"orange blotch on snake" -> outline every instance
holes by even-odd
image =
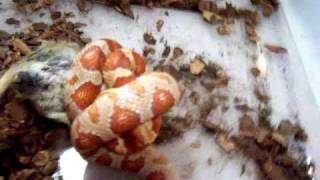
[[[122,108],[116,106],[114,109],[113,114],[111,117],[111,129],[112,129],[114,133],[121,134],[125,133],[133,129],[138,126],[140,122],[140,115],[130,110]]]
[[[114,139],[109,141],[103,146],[108,150],[114,152],[116,152],[116,147],[118,144],[117,139]]]
[[[111,51],[115,51],[116,49],[120,49],[121,47],[121,45],[117,42],[115,40],[109,39],[104,39],[108,45],[108,46],[110,50]]]
[[[121,167],[124,171],[125,170],[132,172],[138,172],[143,168],[144,164],[144,158],[142,157],[140,157],[134,160],[129,160],[127,156],[122,162]]]
[[[159,116],[153,119],[153,130],[158,133],[159,133],[162,123],[162,115]]]
[[[117,78],[114,84],[113,85],[114,88],[122,86],[132,81],[136,78],[135,75],[130,75],[126,77],[121,77]]]
[[[100,70],[101,68],[101,67],[105,61],[105,56],[101,48],[97,46],[91,46],[83,52],[80,58],[80,61],[83,67],[89,70]]]
[[[80,150],[87,149],[93,149],[99,146],[103,143],[103,140],[99,137],[95,135],[91,134],[83,133],[84,132],[79,132],[78,135],[79,136],[75,139],[74,144],[75,147]]]
[[[165,175],[161,172],[160,171],[158,172],[153,172],[146,177],[146,180],[166,180],[166,179]]]
[[[135,74],[138,75],[139,75],[145,72],[146,65],[146,61],[145,61],[144,57],[143,57],[139,54],[133,51],[133,54],[132,52],[136,65]]]
[[[96,154],[98,149],[91,149],[93,150],[89,150],[82,152],[80,152],[81,156],[84,158],[88,158],[94,155],[95,154]]]
[[[107,153],[103,153],[102,155],[98,156],[96,160],[95,161],[96,163],[107,166],[111,165],[112,161],[112,159],[109,154],[110,153],[105,152]]]
[[[174,98],[170,92],[166,90],[158,89],[156,89],[156,90],[153,97],[152,110],[156,117],[157,116],[162,114],[165,112],[174,105]]]
[[[100,86],[95,85],[89,82],[86,82],[77,89],[71,96],[72,99],[78,107],[82,110],[83,110],[91,104],[93,103],[93,102],[100,92]]]
[[[129,60],[127,56],[126,56],[120,49],[115,51],[110,53],[110,54],[106,60],[104,64],[104,65],[103,69],[107,71],[110,70],[115,70],[117,68],[121,67],[126,69],[130,69],[131,65]]]
[[[89,117],[92,123],[96,123],[94,124],[98,123],[99,119],[98,121],[99,115],[99,110],[96,104],[95,103],[90,106],[88,111]]]
[[[144,149],[146,146],[145,144],[141,143],[137,137],[135,137],[135,135],[131,133],[128,134],[124,136],[122,136],[123,139],[125,143],[126,148],[127,146],[127,150],[128,152],[126,153],[130,154],[138,152]]]
[[[73,85],[80,79],[75,75],[73,76],[69,79],[66,81],[71,85]]]

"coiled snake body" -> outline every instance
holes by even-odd
[[[153,72],[145,73],[146,69],[146,63],[143,57],[132,50],[121,48],[121,44],[109,39],[104,39],[93,42],[89,44],[82,50],[74,61],[65,86],[65,102],[69,116],[72,121],[71,134],[72,142],[75,147],[83,157],[91,161],[108,166],[134,172],[144,179],[169,179],[179,179],[175,169],[162,154],[149,145],[154,141],[158,134],[162,121],[162,114],[168,111],[180,99],[180,92],[176,81],[169,74],[158,72]]]

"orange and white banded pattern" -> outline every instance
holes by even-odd
[[[85,158],[91,161],[108,166],[134,172],[144,179],[151,180],[175,180],[179,178],[175,169],[162,154],[152,147],[148,146],[153,143],[159,133],[162,122],[162,115],[178,102],[180,96],[180,92],[177,83],[173,77],[166,73],[158,72],[153,72],[145,73],[146,67],[146,63],[143,57],[132,50],[122,48],[120,44],[110,39],[103,39],[88,44],[79,54],[72,65],[69,77],[66,83],[66,88],[65,103],[70,118],[72,122],[71,133],[72,142],[74,146],[80,153]]]

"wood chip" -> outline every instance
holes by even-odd
[[[223,18],[219,15],[217,13],[210,11],[206,11],[206,10],[202,12],[202,15],[205,20],[209,23],[213,23],[211,24],[222,22],[223,20]]]
[[[242,164],[241,167],[240,178],[246,171],[246,164]]]
[[[164,24],[164,20],[160,19],[159,19],[156,24],[157,31],[160,32]]]
[[[37,22],[39,23],[33,23],[32,25],[35,31],[46,31],[44,30],[48,29],[48,25],[46,23],[42,22]]]
[[[183,55],[184,51],[179,47],[175,47],[173,50],[173,55],[172,59],[176,59],[181,56]]]
[[[4,60],[6,57],[7,56],[6,53],[5,49],[2,47],[0,47],[0,60]]]
[[[265,104],[268,104],[269,100],[270,102],[270,97],[267,95],[262,93],[259,89],[255,89],[254,92],[255,95],[257,99],[261,102]]]
[[[263,15],[266,17],[270,17],[272,14],[274,10],[273,6],[268,1],[264,1],[263,4]]]
[[[0,40],[9,40],[11,38],[11,34],[3,30],[0,30]]]
[[[247,113],[248,111],[252,111],[252,107],[251,109],[247,104],[239,104],[235,105],[235,108],[243,113]]]
[[[144,57],[147,57],[149,54],[154,55],[155,53],[155,49],[151,47],[144,47],[143,52]]]
[[[251,74],[255,77],[258,77],[260,74],[260,70],[258,68],[254,67],[250,69]]]
[[[7,20],[6,18],[6,23],[10,25],[20,25],[20,21],[14,18],[8,18]]]
[[[258,35],[255,30],[255,27],[253,25],[246,23],[245,25],[245,29],[250,41],[254,43],[257,43],[260,39]]]
[[[226,24],[224,24],[217,27],[217,32],[221,35],[229,35],[231,31],[228,25]]]
[[[225,77],[220,78],[212,79],[207,78],[200,81],[202,82],[200,82],[208,91],[212,91],[215,88],[222,88],[227,86],[229,82],[229,78],[225,76]]]
[[[200,99],[200,97],[199,93],[195,92],[197,91],[192,91],[191,95],[190,96],[191,100],[193,104],[197,105]]]
[[[298,130],[296,133],[294,138],[297,140],[305,142],[306,140],[307,142],[308,136],[308,135],[302,127],[298,125],[299,126],[295,126],[299,129]]]
[[[265,139],[266,138],[267,138],[270,133],[270,131],[268,129],[264,128],[260,128],[257,130],[256,137],[255,136],[256,140],[259,144],[262,144]]]
[[[223,133],[219,133],[218,135],[217,133],[216,139],[215,137],[217,143],[225,152],[229,153],[235,150],[236,150],[236,146],[234,142],[230,139],[228,138],[227,134]]]
[[[201,147],[201,141],[200,140],[196,140],[194,141],[190,144],[190,148],[191,147],[195,149],[197,149]]]
[[[84,0],[77,0],[77,5],[78,9],[82,12],[87,12],[91,10],[92,8],[92,3],[91,5],[90,1]]]
[[[212,157],[209,157],[207,161],[209,166],[213,165],[212,164]]]
[[[171,47],[166,44],[165,43],[165,47],[162,53],[162,58],[167,58],[170,53],[171,49]]]
[[[271,52],[279,54],[286,54],[288,53],[286,48],[276,45],[266,44],[265,43],[265,47]]]
[[[288,142],[286,138],[284,136],[277,132],[273,132],[272,135],[272,139],[283,146],[283,147],[287,147],[288,146]]]
[[[14,39],[12,43],[14,44],[12,45],[23,53],[21,54],[27,55],[31,53],[33,51],[27,46],[29,45],[27,45],[20,39]]]
[[[24,105],[22,101],[18,100],[14,100],[7,104],[6,104],[5,108],[8,113],[15,121],[19,121],[28,119],[28,117],[30,117],[29,111],[28,111],[26,106]]]
[[[151,33],[147,32],[145,32],[143,36],[144,40],[147,44],[154,45],[156,44],[156,40]]]
[[[62,13],[59,11],[52,11],[51,14],[51,19],[55,20],[61,18],[62,17]]]
[[[214,123],[210,121],[204,119],[203,118],[200,122],[203,128],[204,127],[208,132],[215,133],[221,133],[226,132],[226,128],[224,124],[220,122],[221,123]]]
[[[199,58],[195,59],[190,65],[190,72],[195,75],[199,75],[204,69],[205,67],[205,63]]]
[[[240,135],[244,136],[245,137],[254,137],[256,132],[255,131],[255,124],[252,118],[246,114],[241,117],[240,116],[239,123],[239,127]]]
[[[36,154],[35,155],[32,159],[33,164],[38,167],[46,165],[50,159],[50,155],[49,152],[44,150],[45,151],[40,151]]]
[[[282,120],[279,125],[278,128],[278,132],[282,134],[283,135],[291,135],[295,134],[298,130],[299,129],[288,120]]]

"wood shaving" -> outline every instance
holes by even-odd
[[[153,55],[155,54],[155,49],[151,47],[144,47],[143,52],[143,56],[146,57],[150,54]]]
[[[10,25],[20,25],[20,21],[14,18],[8,18],[7,20],[6,18],[6,23]]]
[[[197,58],[197,59],[194,60],[190,65],[190,72],[195,75],[199,75],[204,69],[205,68],[205,64],[202,60]]]
[[[251,74],[255,77],[258,77],[260,74],[260,70],[258,68],[254,67],[250,69]]]
[[[27,55],[31,53],[32,51],[27,44],[22,41],[21,39],[17,38],[15,39],[14,39],[12,43],[15,48],[19,49],[22,53],[23,55]]]
[[[243,114],[243,116],[239,118],[239,129],[240,133],[238,133],[242,136],[247,137],[254,137],[256,132],[255,131],[255,125],[253,119],[249,116],[245,114],[244,116]]]
[[[164,24],[164,20],[160,19],[156,22],[156,27],[158,32],[160,32]]]
[[[213,123],[207,120],[204,120],[200,121],[201,125],[208,131],[212,133],[224,133],[226,132],[226,128],[224,124],[222,123]]]
[[[172,59],[176,59],[183,55],[184,53],[184,51],[179,47],[174,47],[173,51],[173,55]]]
[[[169,56],[171,49],[171,47],[166,44],[165,43],[165,47],[162,53],[162,58],[167,58]]]
[[[284,147],[287,147],[288,146],[288,142],[286,138],[279,133],[277,132],[273,132],[271,137],[272,137],[273,140],[280,144]]]
[[[276,45],[266,44],[265,43],[265,47],[271,52],[279,54],[286,54],[288,53],[286,48]]]
[[[214,12],[204,10],[202,13],[203,18],[209,23],[213,24],[223,22],[223,18],[221,16]]]
[[[156,40],[150,32],[145,32],[143,35],[144,40],[147,44],[154,45],[156,44]]]
[[[217,27],[217,32],[221,35],[229,35],[231,31],[228,25],[226,24],[224,24]]]
[[[201,141],[197,140],[196,140],[190,144],[190,148],[191,147],[195,149],[197,149],[201,147]]]
[[[228,138],[227,134],[223,133],[219,133],[219,135],[218,133],[215,139],[218,145],[227,153],[229,153],[235,150],[236,150],[236,146],[235,144],[232,140]]]

